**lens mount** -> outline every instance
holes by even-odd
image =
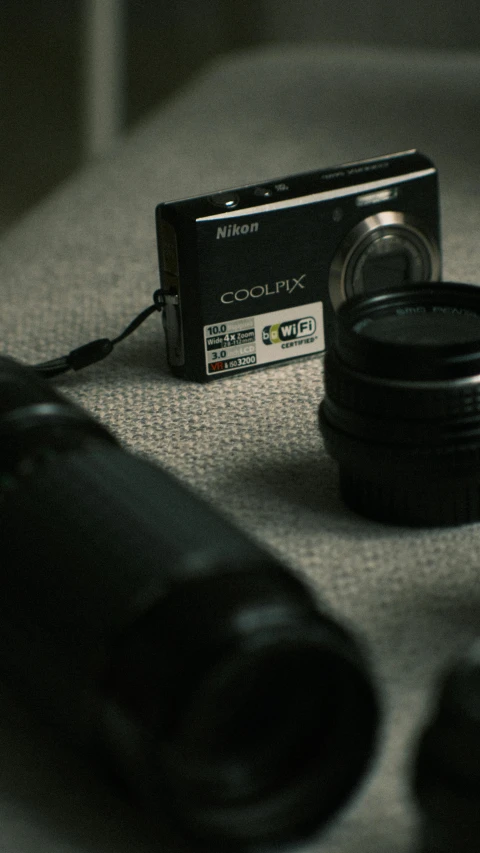
[[[389,273],[395,286],[402,280],[409,281],[425,281],[437,279],[440,274],[441,261],[439,248],[433,237],[427,233],[423,225],[411,216],[399,211],[382,211],[363,220],[355,226],[342,243],[332,262],[329,281],[329,293],[334,310],[338,310],[342,303],[353,296],[377,290],[376,280],[386,275],[385,265],[391,265]]]
[[[350,300],[339,309],[336,341],[325,357],[325,397],[320,407],[320,424],[327,450],[338,461],[342,495],[349,506],[365,515],[385,522],[413,525],[459,524],[480,519],[480,288],[475,285],[425,282]]]

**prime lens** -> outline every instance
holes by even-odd
[[[325,397],[320,406],[320,426],[327,450],[338,463],[341,493],[348,506],[362,514],[383,522],[416,526],[451,525],[480,520],[480,287],[468,284],[427,282],[382,290],[373,295],[356,297],[344,303],[338,311],[336,340],[325,356]]]

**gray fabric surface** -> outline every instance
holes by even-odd
[[[153,211],[159,201],[415,147],[425,151],[439,165],[442,190],[445,278],[479,282],[480,56],[298,48],[289,46],[231,56],[218,61],[128,139],[110,159],[92,165],[25,218],[1,241],[2,351],[29,363],[52,357],[97,337],[117,334],[149,301],[158,281]],[[57,381],[57,387],[101,419],[129,448],[164,465],[307,578],[336,615],[354,628],[367,645],[384,710],[381,740],[371,773],[353,801],[311,849],[333,853],[404,853],[414,845],[417,817],[409,796],[408,775],[418,728],[428,708],[435,676],[455,652],[476,633],[480,617],[478,578],[480,525],[432,531],[385,527],[356,517],[339,501],[335,466],[325,455],[317,427],[317,408],[322,395],[322,361],[318,358],[198,386],[173,378],[168,372],[160,320],[153,316],[103,363]],[[169,841],[156,843],[137,817],[100,783],[93,783],[86,765],[73,760],[43,732],[37,732],[4,696],[0,734],[0,848],[15,853],[71,851],[92,853],[171,849]]]

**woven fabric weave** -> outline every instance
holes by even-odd
[[[58,190],[2,238],[0,256],[2,353],[30,363],[61,355],[96,337],[115,336],[150,300],[158,281],[153,208],[158,202],[416,147],[434,159],[440,171],[445,279],[480,282],[480,200],[478,182],[480,159],[480,56],[290,46],[269,48],[223,57],[130,135],[109,158],[92,164]],[[387,527],[357,517],[339,501],[335,465],[324,453],[316,415],[322,394],[322,360],[318,357],[198,386],[169,375],[160,318],[155,314],[104,362],[55,381],[56,386],[111,428],[126,447],[166,467],[303,575],[340,620],[350,625],[368,648],[383,707],[383,723],[378,752],[367,780],[344,812],[311,849],[320,853],[408,853],[415,839],[417,816],[409,795],[409,776],[418,730],[431,702],[434,680],[453,654],[480,631],[479,555],[480,526],[418,531]],[[159,850],[139,819],[103,787],[92,792],[89,770],[54,744],[54,736],[36,732],[6,699],[0,731],[0,847],[15,853],[94,853]]]

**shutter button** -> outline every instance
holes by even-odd
[[[239,197],[236,193],[230,192],[222,192],[210,196],[209,201],[214,205],[226,209],[232,209],[238,206],[239,201]]]

